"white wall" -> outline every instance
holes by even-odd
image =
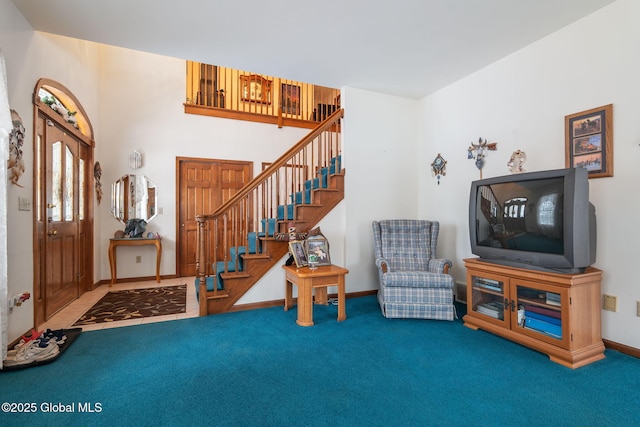
[[[564,116],[613,103],[614,177],[590,180],[590,197],[597,211],[598,245],[596,266],[604,271],[602,291],[619,298],[619,312],[602,311],[603,338],[640,349],[640,317],[636,317],[636,301],[640,300],[640,284],[636,267],[640,229],[634,225],[640,215],[640,200],[637,196],[640,173],[640,121],[636,118],[640,112],[640,59],[636,53],[640,42],[640,3],[632,0],[620,0],[574,24],[429,96],[422,100],[420,144],[425,163],[441,152],[448,161],[448,173],[438,187],[423,168],[420,181],[420,216],[430,217],[446,215],[447,228],[455,234],[454,255],[456,280],[464,281],[463,258],[471,256],[468,240],[467,206],[470,180],[479,179],[479,172],[466,156],[469,144],[481,137],[498,142],[498,150],[488,154],[483,176],[488,177],[509,174],[506,164],[512,152],[519,148],[527,153],[527,171],[564,168]]]
[[[346,173],[345,187],[346,223],[346,265],[350,272],[347,278],[347,292],[377,289],[378,283],[377,271],[374,264],[374,250],[371,224],[373,220],[396,218],[417,219],[418,195],[419,186],[416,177],[420,162],[416,155],[417,147],[417,111],[418,101],[351,88],[343,88],[342,101],[345,109],[344,132],[344,154]]]

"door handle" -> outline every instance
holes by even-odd
[[[50,236],[55,235],[57,235],[57,231],[55,230],[51,230],[46,233]]]
[[[52,209],[50,208],[55,208],[56,206],[56,205],[51,203],[47,203],[47,208]]]

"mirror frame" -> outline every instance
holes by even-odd
[[[144,219],[148,223],[152,221],[158,214],[157,186],[148,177],[143,174],[126,174],[112,184],[111,195],[111,215],[125,225],[129,219],[136,218]]]

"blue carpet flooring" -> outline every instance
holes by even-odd
[[[0,401],[19,404],[34,404],[35,413],[0,413],[0,425],[121,426],[431,426],[634,426],[640,424],[640,360],[608,349],[606,359],[573,371],[550,361],[547,356],[485,332],[470,330],[458,322],[383,319],[374,296],[347,299],[347,321],[336,322],[337,306],[314,306],[314,328],[296,326],[296,309],[285,312],[279,307],[83,333],[55,363],[18,371],[0,373]],[[44,412],[61,407],[74,412]]]

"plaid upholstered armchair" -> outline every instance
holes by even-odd
[[[448,259],[435,259],[439,225],[438,221],[396,219],[392,220],[373,221],[372,225],[375,245],[375,262],[379,272],[380,286],[378,293],[378,299],[384,316],[390,318],[417,318],[447,320],[453,320],[456,316],[453,300],[453,278],[448,272],[452,264]]]

